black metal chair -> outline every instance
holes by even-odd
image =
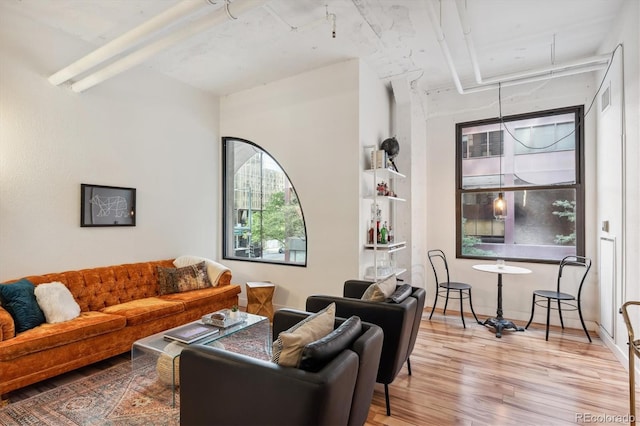
[[[434,273],[436,285],[436,291],[435,298],[429,318],[430,321],[437,304],[439,294],[446,294],[444,309],[443,313],[446,314],[449,298],[460,300],[460,313],[464,329],[466,327],[463,310],[463,300],[468,298],[471,311],[477,323],[481,324],[476,315],[473,308],[471,293],[472,285],[461,282],[454,282],[450,281],[449,269],[445,254],[442,250],[436,249],[428,251],[428,257]],[[440,281],[438,271],[441,272],[440,277],[446,276],[446,281]],[[459,296],[450,295],[451,291],[457,292]]]
[[[546,320],[546,335],[545,340],[548,340],[549,334],[550,310],[554,308],[558,310],[561,325],[564,330],[562,311],[562,304],[565,310],[578,311],[579,317],[584,331],[589,341],[593,342],[586,327],[581,310],[581,294],[583,285],[591,266],[591,259],[580,256],[567,256],[561,260],[558,271],[557,284],[556,290],[537,290],[533,291],[531,316],[525,328],[526,330],[533,321],[535,305],[546,307],[547,311]],[[564,269],[566,266],[584,268],[581,274],[578,275],[579,282],[577,296],[567,293],[561,292],[561,285]],[[551,306],[551,300],[557,301],[557,308]],[[538,297],[546,300],[546,306],[543,300],[537,300]]]

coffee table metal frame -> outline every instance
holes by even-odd
[[[172,343],[179,346],[186,347],[189,345],[172,340],[168,340],[164,338],[165,333],[170,330],[166,330],[135,341],[132,346],[131,353],[132,368],[135,368],[137,362],[143,355],[153,355],[157,360],[161,355],[170,356],[172,364],[172,378],[171,383],[172,407],[175,407],[176,397],[176,384],[177,362],[181,353],[170,353],[166,351],[168,345]],[[265,331],[265,338],[270,339],[270,323],[268,317],[241,312],[240,314],[245,318],[242,322],[236,324],[225,328],[220,327],[218,333],[201,339],[192,344],[214,345],[215,342],[232,335],[237,332],[262,323],[268,330]],[[200,319],[191,323],[203,323]],[[170,329],[171,330],[185,326],[184,325]]]

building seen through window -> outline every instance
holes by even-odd
[[[497,258],[542,261],[557,261],[567,255],[584,255],[584,204],[582,144],[582,106],[562,109],[482,121],[457,124],[457,255],[463,257]],[[507,204],[507,217],[495,216],[493,204],[500,192]]]
[[[266,152],[258,146],[248,141],[232,138],[223,138],[223,168],[224,172],[223,185],[224,258],[242,260],[291,264],[302,266],[306,265],[306,229],[302,211],[297,194],[286,174],[277,162]]]

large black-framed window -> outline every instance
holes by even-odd
[[[458,257],[515,260],[539,262],[556,262],[568,255],[584,255],[584,125],[584,106],[574,106],[556,109],[456,124],[456,251]],[[501,193],[507,207],[506,217],[494,210],[494,203]]]
[[[301,204],[297,194],[288,176],[278,162],[265,150],[251,141],[232,137],[222,137],[223,189],[223,258],[227,259],[303,266],[307,265],[307,250],[306,227]]]

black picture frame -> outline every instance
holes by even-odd
[[[136,189],[132,188],[87,184],[81,184],[81,209],[80,216],[81,220],[80,227],[86,227],[136,226]]]

